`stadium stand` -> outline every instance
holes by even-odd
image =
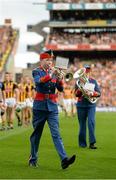
[[[116,50],[116,46],[115,45],[116,39],[115,35],[116,29],[115,30],[116,25],[116,21],[115,20],[116,16],[115,12],[116,6],[115,1],[81,1],[71,1],[67,0],[61,1],[54,0],[52,1],[48,1],[47,8],[50,12],[50,19],[49,23],[50,29],[50,34],[46,42],[46,48],[51,48],[56,51],[78,51],[83,50],[81,51],[87,50],[91,51],[96,50],[96,49],[101,51],[106,50],[104,51],[110,50],[108,51]]]
[[[8,21],[6,18],[5,23],[3,26],[0,26],[0,72],[3,72],[3,70],[7,70],[6,65],[10,55],[12,52],[15,45],[15,43],[19,34],[19,31],[18,30],[13,28],[11,23],[9,19]]]
[[[50,19],[49,23],[50,29],[50,34],[46,41],[46,48],[52,48],[57,55],[61,54],[61,56],[68,56],[71,63],[72,72],[76,71],[75,67],[80,68],[83,64],[88,62],[94,66],[93,70],[94,76],[98,81],[101,87],[102,91],[102,95],[98,104],[99,107],[116,107],[116,88],[115,90],[116,84],[115,80],[116,78],[116,57],[115,53],[116,49],[116,15],[115,11],[116,9],[116,5],[115,0],[84,0],[86,1],[80,0],[48,0],[47,8],[50,12]]]
[[[50,15],[50,19],[48,23],[49,29],[50,27],[50,32],[45,40],[45,44],[44,48],[49,49],[53,49],[55,56],[59,56],[69,58],[70,66],[72,72],[75,72],[75,69],[79,68],[85,63],[89,63],[94,66],[93,71],[94,69],[94,76],[98,81],[101,87],[102,91],[102,96],[99,101],[98,104],[99,107],[116,107],[116,96],[115,92],[116,82],[115,83],[116,75],[116,12],[116,0],[48,0],[47,5],[47,9]],[[35,46],[36,52],[41,50]]]

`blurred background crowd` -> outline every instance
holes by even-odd
[[[61,32],[59,29],[59,33],[57,30],[57,32],[53,32],[53,34],[50,34],[49,43],[54,44],[60,44],[64,45],[69,44],[75,45],[73,44],[81,44],[81,43],[85,44],[89,44],[89,45],[93,44],[100,45],[105,44],[103,45],[114,43],[116,42],[116,32],[108,32],[92,33],[82,33],[84,32],[80,33],[72,32],[73,33],[69,32]]]

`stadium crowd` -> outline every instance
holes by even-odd
[[[95,33],[80,33],[74,32],[74,30],[71,31],[73,32],[68,32],[54,31],[51,35],[50,33],[49,39],[49,43],[52,44],[58,44],[67,45],[74,44],[72,45],[77,44],[83,43],[90,44],[98,44],[96,45],[104,44],[108,44],[115,43],[116,41],[116,33],[114,32],[103,32],[99,33],[101,32]]]
[[[18,32],[17,30],[12,28],[12,26],[4,26],[6,25],[0,27],[0,69],[1,71],[3,67],[6,62],[7,59],[13,47],[13,45],[17,36]]]
[[[99,14],[98,11],[55,11],[51,17],[51,20],[54,21],[67,21],[71,23],[70,21],[76,21],[80,20],[80,23],[85,23],[84,20],[115,20],[115,11],[110,11],[110,13],[107,13],[107,11],[99,11]]]

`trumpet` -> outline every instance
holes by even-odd
[[[65,74],[65,73],[62,69],[54,67],[52,68],[53,74],[57,77],[55,78],[62,79],[63,79],[63,78]]]
[[[69,72],[65,74],[64,78],[66,82],[68,82],[72,80],[73,78],[73,74],[70,72]]]

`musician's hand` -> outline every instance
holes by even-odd
[[[56,70],[55,69],[54,74],[58,80],[63,79],[62,73],[60,71]]]
[[[56,68],[54,71],[54,75],[59,76],[60,74],[58,70]]]
[[[51,69],[50,74],[51,78],[53,75],[57,76],[58,72],[57,71],[54,67],[51,67],[50,71]]]
[[[100,97],[100,93],[95,91],[93,93],[93,97]]]
[[[93,97],[93,94],[95,93],[91,92],[89,94],[90,97]]]
[[[57,77],[57,78],[59,81],[63,80],[63,75],[61,74],[60,73]]]
[[[90,92],[87,94],[91,97],[98,97],[99,95],[99,93],[95,91],[94,92]]]
[[[88,96],[92,97],[93,96],[93,92],[85,90],[85,92]]]

